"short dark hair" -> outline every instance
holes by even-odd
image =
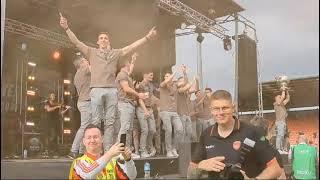
[[[142,75],[153,73],[154,72],[150,69],[144,69],[141,71]]]
[[[86,131],[86,130],[95,128],[99,129],[99,130],[102,136],[102,131],[100,127],[96,125],[92,124],[88,124],[84,130],[84,134]]]
[[[108,36],[109,38],[109,33],[105,31],[102,31],[98,33],[98,37],[99,36],[102,34],[104,34]]]
[[[210,101],[217,100],[227,100],[232,101],[232,97],[230,93],[228,91],[224,90],[217,90],[212,94],[211,99]]]
[[[210,90],[208,91],[212,92],[212,89],[210,88],[205,88],[205,90]]]

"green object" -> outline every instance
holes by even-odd
[[[317,152],[315,147],[305,144],[299,144],[294,147],[292,151],[293,155],[292,169],[294,174],[295,179],[316,179],[316,166]]]

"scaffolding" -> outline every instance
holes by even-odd
[[[8,18],[7,18],[5,20],[5,31],[8,32],[28,37],[29,38],[47,42],[51,44],[66,48],[75,48],[75,47],[70,41],[68,37],[59,33],[53,32],[46,29],[41,28],[28,24],[12,19]],[[96,45],[86,42],[85,43],[93,47],[97,46]]]
[[[238,117],[238,36],[239,22],[245,25],[244,33],[247,33],[248,28],[252,29],[254,33],[254,38],[256,43],[258,43],[256,35],[256,31],[254,23],[243,16],[235,12],[229,15],[225,19],[219,20],[211,19],[200,13],[188,6],[184,4],[178,0],[158,0],[158,7],[170,13],[171,15],[183,17],[185,21],[197,27],[187,32],[177,33],[176,36],[180,36],[192,34],[197,33],[197,29],[199,29],[206,33],[209,33],[223,40],[227,36],[228,29],[222,26],[224,24],[230,22],[235,22],[235,32],[234,36],[235,44],[235,94],[234,98],[236,109],[236,114]],[[258,115],[263,118],[263,103],[262,96],[261,73],[261,62],[259,54],[257,61],[258,91]],[[201,57],[198,57],[198,64],[202,63]],[[202,72],[199,73],[200,81],[202,78]],[[200,48],[201,51],[201,45]]]
[[[188,6],[184,4],[177,0],[161,0],[159,1],[158,2],[158,7],[165,10],[171,14],[176,16],[180,16],[184,18],[189,23],[194,25],[205,32],[210,33],[221,39],[225,37],[225,32],[229,30],[218,24],[215,23],[217,22],[207,17]]]

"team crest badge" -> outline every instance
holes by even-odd
[[[240,141],[236,141],[234,142],[233,143],[233,149],[238,150],[240,149],[241,143]]]

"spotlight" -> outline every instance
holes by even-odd
[[[28,106],[27,109],[28,111],[33,112],[34,111],[34,107],[32,106]]]
[[[64,117],[64,121],[68,122],[69,120],[70,122],[70,117]]]
[[[204,39],[204,36],[203,38],[202,33],[198,33],[197,40],[199,43],[202,43]]]
[[[29,122],[31,121],[25,123],[27,124],[25,125],[30,126],[34,126],[35,125],[34,122]]]
[[[65,78],[63,82],[65,83],[63,84],[70,84],[72,82],[70,80],[66,79]]]
[[[28,65],[34,67],[36,66],[36,63],[32,62],[28,62]]]
[[[61,54],[60,53],[59,51],[54,51],[53,56],[54,59],[56,60],[60,59]]]
[[[214,9],[210,8],[209,10],[208,8],[208,14],[211,15],[216,13]]]
[[[32,81],[36,79],[35,78],[34,76],[28,76],[28,80]]]
[[[27,95],[34,96],[35,96],[35,91],[33,90],[27,90]]]
[[[64,95],[68,95],[67,96],[71,94],[69,91],[65,91],[64,94]]]
[[[71,130],[69,129],[64,129],[64,134],[71,134]]]
[[[21,48],[24,52],[27,48],[27,44],[26,43],[23,43],[21,44]]]
[[[232,45],[231,41],[230,36],[225,36],[225,38],[223,40],[223,45],[225,50],[227,51],[231,50],[232,46]]]
[[[186,29],[187,25],[187,24],[183,22],[182,24],[181,22],[181,26],[180,29],[182,30]]]

